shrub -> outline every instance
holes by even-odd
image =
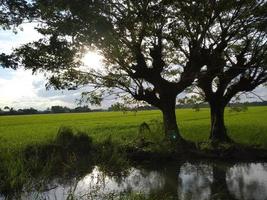
[[[55,144],[60,146],[64,151],[68,152],[72,152],[80,156],[88,154],[92,149],[92,138],[87,135],[86,133],[79,131],[75,134],[73,130],[74,129],[72,129],[68,127],[63,127],[61,128],[60,128],[57,135],[55,139]]]

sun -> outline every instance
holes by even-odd
[[[92,51],[88,51],[84,56],[82,59],[82,61],[84,65],[87,69],[93,69],[98,70],[102,68],[103,66],[103,56],[98,53],[99,52]]]

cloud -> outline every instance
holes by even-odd
[[[13,49],[18,47],[23,44],[30,42],[35,41],[41,38],[43,36],[42,35],[38,33],[35,29],[36,24],[34,23],[27,23],[20,26],[21,31],[19,31],[15,34],[12,30],[0,30],[0,49],[2,54],[2,52],[6,53],[10,53],[12,50]]]
[[[255,93],[264,99],[267,100],[267,87],[261,86],[257,87],[254,91]]]
[[[79,91],[64,91],[46,90],[45,85],[46,80],[42,74],[36,75],[32,75],[30,71],[26,71],[22,69],[14,70],[8,69],[4,69],[0,68],[0,107],[8,106],[16,108],[34,107],[40,109],[44,109],[53,105],[60,105],[65,106],[72,107],[76,106],[76,99],[78,99],[80,94]],[[21,25],[22,30],[15,34],[10,30],[5,31],[0,29],[0,51],[6,53],[10,53],[13,49],[18,47],[23,44],[34,41],[38,40],[41,36],[33,27],[37,24],[30,23]]]
[[[7,105],[11,107],[17,108],[34,107],[40,109],[44,109],[53,105],[61,105],[65,106],[74,107],[75,103],[74,99],[69,98],[69,94],[65,94],[59,91],[47,91],[45,88],[45,80],[42,74],[36,75],[32,75],[30,71],[26,71],[19,69],[11,73],[13,75],[8,79],[0,77],[0,107],[3,107]],[[6,73],[10,75],[10,71]]]
[[[265,87],[262,85],[259,86],[252,91],[251,93],[249,92],[244,95],[241,96],[241,101],[250,101],[248,102],[257,101],[261,101],[263,100],[267,101],[267,87]]]

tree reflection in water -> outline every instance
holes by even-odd
[[[124,176],[110,176],[105,173],[100,171],[100,168],[95,167],[91,173],[79,179],[74,179],[68,183],[64,183],[58,186],[53,188],[56,184],[56,180],[46,187],[53,189],[43,192],[34,192],[22,195],[23,199],[32,199],[37,197],[46,197],[42,199],[66,199],[73,196],[79,199],[111,199],[120,194],[125,194],[140,193],[147,197],[151,196],[156,197],[152,199],[165,199],[168,197],[172,197],[176,199],[183,200],[233,200],[237,199],[244,200],[267,200],[267,164],[261,163],[237,164],[197,162],[193,163],[187,162],[171,163],[167,165],[152,165],[148,167],[133,167],[128,170],[128,173],[124,173]]]
[[[267,200],[267,164],[262,163],[254,164],[253,163],[247,164],[234,164],[236,165],[222,163],[204,164],[195,164],[185,163],[181,168],[181,172],[179,176],[180,181],[180,185],[178,185],[178,196],[180,200],[196,200],[204,200],[208,199],[213,200],[225,200],[223,199],[232,200],[238,199],[243,200]]]
[[[178,195],[179,199],[184,200],[192,199],[205,200],[209,198],[211,192],[210,189],[210,185],[213,179],[212,180],[211,166],[204,164],[195,164],[185,163],[181,168],[179,176]]]

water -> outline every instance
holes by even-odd
[[[135,193],[140,193],[147,197],[151,196],[163,199],[170,197],[174,199],[185,200],[234,199],[247,200],[267,200],[267,163],[247,163],[231,164],[227,163],[191,162],[185,162],[181,163],[171,163],[160,166],[157,164],[152,164],[148,166],[136,167],[131,167],[124,176],[110,175],[101,171],[99,167],[94,167],[92,172],[83,177],[73,179],[65,183],[59,184],[57,180],[52,181],[49,185],[46,186],[46,190],[26,193],[22,194],[22,199],[65,199],[69,196],[73,196],[78,199],[112,199],[120,194]]]

